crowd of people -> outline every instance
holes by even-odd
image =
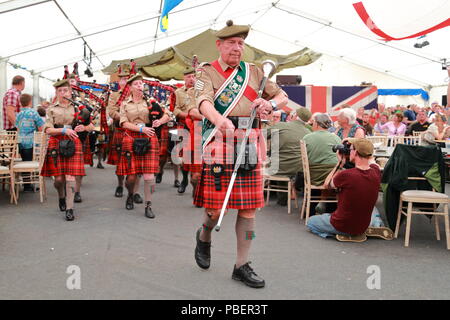
[[[380,104],[374,109],[359,108],[357,112],[344,104],[334,120],[326,113],[311,114],[309,110],[302,107],[289,113],[282,111],[288,101],[287,94],[275,83],[268,79],[263,88],[259,88],[265,75],[258,66],[241,61],[244,43],[249,31],[248,26],[237,26],[230,21],[217,34],[216,46],[220,56],[218,60],[187,68],[184,73],[184,86],[175,90],[176,101],[171,110],[168,95],[165,100],[146,94],[144,78],[133,67],[121,66],[118,71],[118,91],[104,93],[105,106],[98,104],[77,91],[79,79],[76,72],[55,83],[55,99],[50,103],[44,102],[33,108],[31,95],[21,94],[25,86],[25,78],[18,76],[14,77],[11,88],[3,98],[4,129],[10,131],[17,130],[20,153],[24,162],[32,158],[33,133],[38,130],[46,133],[49,137],[41,175],[53,178],[55,188],[58,194],[58,206],[68,222],[75,219],[74,202],[82,202],[81,191],[82,178],[86,175],[84,164],[93,165],[93,154],[97,152],[98,168],[103,168],[101,161],[108,155],[107,163],[116,166],[117,185],[112,195],[123,198],[124,185],[127,191],[125,209],[134,210],[134,203],[145,203],[144,216],[153,220],[157,214],[152,209],[152,194],[157,183],[161,183],[165,163],[174,147],[172,139],[166,138],[170,127],[189,131],[192,135],[184,142],[189,148],[183,148],[183,163],[179,166],[174,163],[174,185],[181,194],[185,192],[189,177],[194,188],[193,201],[196,206],[205,208],[200,228],[196,232],[195,261],[200,268],[208,269],[211,262],[211,232],[218,222],[232,176],[236,174],[226,208],[238,210],[236,221],[237,255],[231,278],[256,288],[265,287],[265,281],[255,273],[248,260],[251,243],[255,236],[255,223],[256,209],[264,207],[263,178],[263,159],[269,145],[261,133],[263,128],[268,130],[267,139],[272,140],[278,134],[279,146],[269,150],[270,157],[279,161],[278,175],[293,177],[300,189],[303,179],[299,141],[304,139],[307,149],[312,184],[325,186],[327,193],[339,189],[340,194],[337,208],[330,208],[320,203],[313,211],[307,225],[311,232],[323,237],[334,236],[341,241],[365,241],[367,235],[392,239],[392,232],[386,228],[369,228],[373,210],[378,197],[381,172],[373,157],[373,144],[364,137],[371,135],[403,135],[423,131],[425,144],[450,137],[449,122],[450,106],[443,107],[434,102],[429,108],[416,105],[389,107]],[[237,146],[230,152],[227,134],[231,131],[235,147],[244,139],[242,133],[248,129],[250,112],[257,109],[257,119],[250,123],[252,130],[245,149],[247,155],[236,172],[235,163]],[[354,166],[342,171],[344,156],[330,147],[346,141],[350,145],[349,160]],[[195,126],[200,123],[203,127],[201,162],[196,162],[194,134]],[[100,137],[104,128],[102,117],[106,118],[112,135],[101,143]],[[141,177],[144,182],[144,199],[138,194]],[[251,154],[258,154],[257,161],[252,164],[249,159]],[[285,205],[287,199],[279,197],[278,204]],[[261,89],[263,93],[260,99],[256,93]],[[82,117],[89,108],[88,118]],[[182,182],[177,179],[181,170]]]

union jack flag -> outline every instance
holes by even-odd
[[[376,86],[354,86],[350,87],[342,86],[282,86],[282,89],[289,95],[289,100],[287,108],[289,112],[298,108],[301,106],[306,107],[313,113],[318,112],[327,113],[331,116],[336,116],[338,111],[341,109],[344,104],[350,105],[355,111],[361,107],[368,109],[377,108],[377,103],[378,91]]]

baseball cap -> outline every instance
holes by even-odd
[[[354,148],[358,153],[360,155],[363,157],[369,157],[373,155],[374,149],[372,142],[366,139],[362,138],[351,138],[347,140],[352,144]]]

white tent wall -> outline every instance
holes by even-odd
[[[442,104],[442,96],[447,95],[447,92],[448,86],[440,86],[436,87],[433,87],[430,91],[429,96],[430,94],[430,99],[429,101],[430,105],[432,102],[437,102],[440,104]]]

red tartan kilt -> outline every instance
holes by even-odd
[[[82,146],[83,148],[83,154],[84,164],[88,165],[92,165],[93,163],[93,153],[91,152],[90,143],[90,137],[91,136],[87,135],[85,140]]]
[[[164,156],[167,155],[168,151],[169,134],[169,130],[168,126],[164,124],[164,125],[161,126],[161,132],[159,141],[160,149],[159,154],[160,156]]]
[[[223,164],[223,173],[220,178],[221,186],[221,190],[216,190],[215,179],[212,173],[212,164],[203,163],[201,173],[201,177],[195,191],[194,200],[194,205],[206,208],[217,209],[221,209],[231,177],[235,165],[229,162],[230,158],[234,158],[234,150],[227,150],[232,152],[225,152],[225,142],[213,141],[209,145],[214,144],[223,146],[224,153],[224,157],[212,157],[217,160],[213,162]],[[251,171],[238,172],[230,197],[227,208],[232,209],[254,209],[264,207],[263,182],[263,178],[261,161],[261,157],[258,155],[258,163],[255,169]],[[261,153],[261,146],[263,142],[260,137],[258,140],[259,130],[253,129],[250,141],[257,143],[258,153]],[[223,161],[218,161],[219,158]]]
[[[150,174],[159,172],[159,143],[156,135],[149,137],[143,133],[133,132],[127,130],[123,137],[122,144],[122,151],[116,173],[118,175]],[[134,138],[149,138],[150,140],[150,149],[144,156],[138,156],[133,153],[132,148]],[[129,162],[124,154],[130,151],[131,157]]]
[[[183,164],[183,169],[184,171],[188,171],[192,173],[202,173],[202,164]]]
[[[117,145],[122,145],[123,136],[124,136],[122,129],[117,128],[116,127],[111,141],[110,146],[108,157],[107,164],[114,165],[118,165],[120,160],[120,155],[118,151],[117,150]]]
[[[50,155],[51,150],[59,150],[59,140],[66,140],[70,139],[66,136],[59,135],[50,137],[48,143],[47,152],[41,172],[41,176],[59,176],[64,175],[81,176],[85,176],[84,161],[83,155],[82,144],[79,139],[74,139],[75,145],[75,153],[72,157],[68,158],[61,157],[58,152],[56,163],[56,167],[53,159]]]

